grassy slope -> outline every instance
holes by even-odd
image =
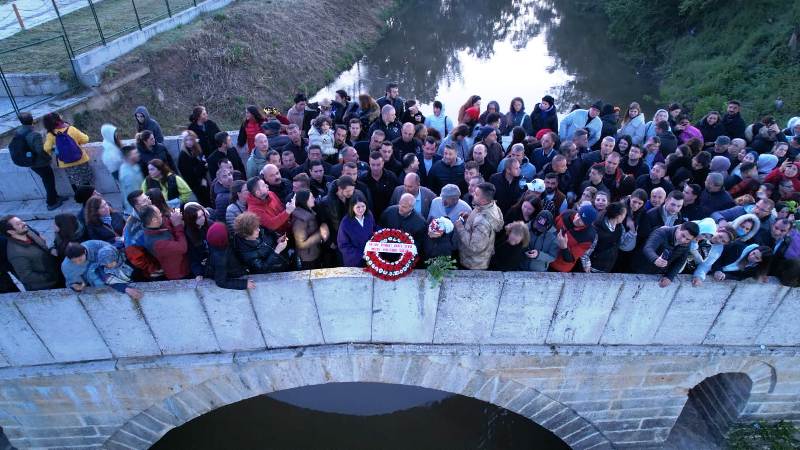
[[[66,76],[71,76],[69,62],[63,41],[59,39],[40,43],[39,42],[63,34],[59,20],[52,20],[43,24],[20,32],[0,41],[0,52],[35,43],[39,43],[33,46],[0,55],[0,64],[5,72],[61,71]],[[137,23],[131,0],[104,0],[94,5],[100,26],[107,41],[138,29]],[[79,54],[101,45],[99,32],[90,8],[86,7],[62,16],[68,38],[75,53]],[[139,18],[143,26],[166,17],[168,13],[165,0],[135,0]],[[192,0],[169,0],[170,10],[173,14],[193,6]]]
[[[710,109],[722,110],[727,99],[736,98],[743,102],[745,119],[754,120],[766,114],[774,114],[784,126],[787,118],[800,113],[800,90],[797,83],[800,66],[800,45],[793,51],[788,44],[792,35],[800,26],[800,2],[787,2],[783,0],[764,0],[756,2],[712,0],[666,0],[662,3],[629,3],[624,0],[603,0],[603,6],[611,21],[609,33],[627,46],[630,58],[638,63],[645,61],[653,67],[662,80],[660,91],[662,103],[677,101],[688,105],[698,119]],[[784,102],[783,110],[775,110],[775,98],[781,98]],[[680,4],[691,5],[683,14],[677,13]]]
[[[664,98],[681,100],[693,104],[698,116],[711,109],[722,108],[727,98],[739,98],[744,104],[744,111],[750,120],[755,120],[762,115],[772,114],[781,119],[782,127],[790,116],[800,114],[800,90],[797,85],[800,71],[800,50],[792,52],[788,44],[795,27],[800,25],[800,2],[785,2],[781,0],[765,0],[758,2],[739,2],[728,5],[704,16],[694,35],[684,35],[676,40],[662,70],[666,73],[661,89]],[[775,109],[775,99],[781,97],[785,105],[781,111]]]
[[[345,7],[337,0],[284,0],[274,1],[240,0],[225,9],[206,15],[189,25],[160,35],[136,51],[120,59],[106,70],[108,79],[144,65],[151,67],[150,74],[122,89],[118,100],[112,107],[77,115],[74,124],[98,139],[101,124],[110,121],[121,128],[125,137],[133,137],[133,110],[138,105],[146,105],[167,134],[177,134],[184,129],[193,105],[203,104],[222,129],[238,129],[246,105],[254,103],[260,106],[288,107],[295,93],[301,91],[312,94],[359,58],[366,47],[377,41],[385,24],[386,13],[395,6],[392,0],[351,0]]]

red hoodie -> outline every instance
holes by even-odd
[[[278,233],[287,233],[290,229],[289,214],[286,213],[285,208],[278,196],[273,192],[269,191],[266,199],[262,200],[253,195],[249,195],[247,199],[247,211],[254,213],[259,217],[261,226]]]

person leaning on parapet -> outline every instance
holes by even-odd
[[[108,286],[121,293],[125,293],[130,297],[137,300],[142,298],[142,292],[130,285],[133,269],[126,264],[124,256],[117,251],[112,245],[106,242],[97,240],[89,240],[82,243],[73,242],[67,245],[65,252],[65,258],[61,265],[61,269],[66,281],[66,285],[76,292],[81,292],[87,287],[97,287]]]
[[[658,274],[662,275],[659,282],[659,287],[665,287],[669,285],[677,274],[685,267],[689,254],[689,243],[699,235],[699,225],[694,222],[687,222],[677,226],[664,226],[653,231],[649,236],[642,250],[634,254],[634,272],[648,274]]]
[[[57,194],[54,174],[51,164],[52,157],[44,151],[42,135],[33,129],[33,115],[28,112],[21,112],[18,117],[21,124],[17,129],[14,136],[9,144],[9,152],[13,163],[21,167],[28,167],[40,177],[45,188],[47,209],[52,210],[59,208],[64,202]]]
[[[14,270],[14,274],[22,283],[27,291],[51,289],[63,286],[61,280],[57,257],[51,254],[44,239],[34,230],[30,229],[27,224],[18,217],[9,215],[0,219],[0,231],[7,239],[7,258]]]

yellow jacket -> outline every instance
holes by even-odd
[[[71,167],[83,164],[89,162],[90,158],[87,152],[81,146],[89,142],[89,137],[85,134],[75,127],[70,125],[67,133],[81,148],[83,156],[77,161],[70,163],[65,163],[57,158],[59,168]],[[43,145],[44,150],[51,156],[55,147],[55,134],[48,132]],[[62,132],[68,127],[66,126],[56,129],[57,132]]]

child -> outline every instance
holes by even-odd
[[[315,119],[313,125],[308,133],[309,141],[309,146],[316,144],[320,146],[322,151],[323,157],[329,162],[338,163],[338,153],[334,146],[334,133],[332,129],[332,123],[330,118],[326,116],[320,116]]]

